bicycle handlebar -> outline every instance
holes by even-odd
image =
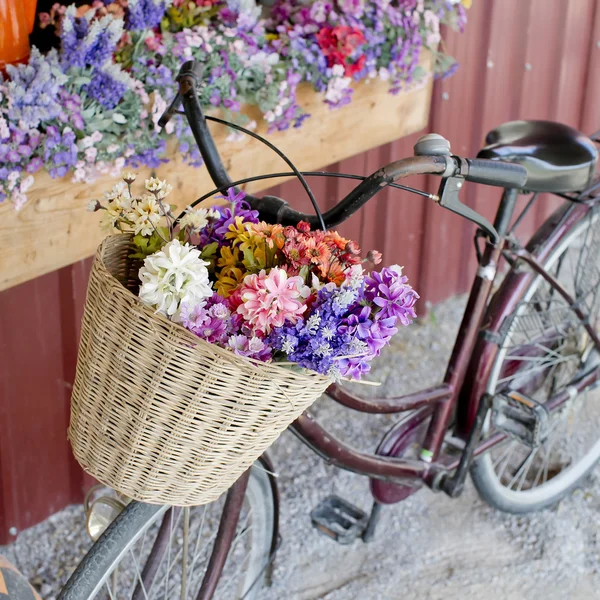
[[[262,219],[268,222],[295,225],[301,220],[309,222],[311,228],[334,227],[343,222],[386,186],[410,175],[425,174],[441,175],[444,179],[438,196],[430,195],[437,202],[480,226],[494,240],[499,239],[495,229],[481,216],[459,202],[457,196],[460,182],[454,186],[443,185],[448,179],[461,180],[506,188],[524,188],[527,178],[527,171],[520,165],[485,159],[466,159],[450,154],[448,142],[440,136],[428,134],[417,145],[419,155],[394,162],[380,169],[365,179],[334,207],[322,215],[308,215],[294,210],[282,199],[272,196],[257,197],[247,193],[246,199],[254,210],[258,210]],[[233,183],[224,166],[206,122],[196,91],[201,83],[202,66],[195,61],[188,61],[183,65],[177,78],[179,91],[172,103],[157,122],[162,128],[176,112],[181,105],[210,176],[217,188],[233,187]],[[316,202],[304,178],[290,161],[279,151],[269,144],[290,166],[305,188],[316,209]]]

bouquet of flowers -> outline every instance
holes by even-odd
[[[229,350],[238,355],[266,362],[283,362],[314,371],[335,381],[346,378],[357,379],[370,370],[370,362],[389,342],[399,325],[408,325],[415,317],[414,305],[418,297],[397,265],[366,273],[364,263],[376,265],[382,261],[380,253],[371,250],[363,260],[358,245],[333,231],[311,231],[307,222],[285,227],[263,222],[244,200],[245,193],[230,189],[220,204],[209,209],[188,207],[180,220],[175,219],[172,208],[167,201],[172,186],[156,178],[146,180],[144,193],[137,197],[132,191],[135,175],[129,173],[106,196],[104,203],[94,201],[89,208],[104,211],[102,223],[112,231],[132,232],[135,251],[131,256],[144,261],[139,273],[139,299],[158,313],[183,326],[205,341]]]

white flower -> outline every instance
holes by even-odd
[[[31,187],[34,183],[34,178],[31,174],[21,181],[19,188],[21,193],[26,193]]]
[[[90,200],[88,204],[87,209],[89,212],[96,212],[99,208],[100,207],[100,203],[96,200]]]
[[[8,127],[7,122],[3,117],[0,117],[0,140],[2,139],[6,139],[10,137],[10,131]]]
[[[134,182],[136,179],[136,174],[131,172],[127,172],[122,175],[122,177],[123,181],[130,184]]]
[[[379,78],[383,81],[388,81],[390,78],[390,73],[388,69],[382,66],[379,70]]]
[[[133,207],[132,211],[126,215],[129,220],[133,222],[135,235],[140,234],[143,236],[150,236],[156,228],[162,216],[160,208],[154,196],[147,194],[140,199]]]
[[[121,198],[127,186],[124,182],[119,182],[115,184],[110,192],[106,192],[105,195],[106,200],[111,201]]]
[[[145,180],[145,185],[146,189],[154,194],[158,199],[162,199],[172,192],[172,186],[166,183],[166,180],[161,180],[155,177]]]
[[[338,64],[334,64],[331,69],[332,71],[332,75],[335,77],[343,77],[345,72],[343,65]]]
[[[346,282],[349,287],[353,289],[358,289],[361,285],[364,280],[364,270],[361,264],[357,264],[351,266],[346,269],[345,274],[346,278]]]
[[[161,181],[159,178],[153,177],[145,180],[145,186],[148,191],[152,192],[161,191],[167,185],[165,180]]]
[[[143,266],[138,273],[142,283],[139,294],[140,299],[146,304],[152,306],[157,312],[170,317],[175,321],[179,321],[179,310],[182,303],[193,306],[201,302],[213,294],[207,268],[208,263],[200,259],[200,251],[187,243],[183,245],[176,239],[164,245],[162,250],[146,258]]]
[[[188,208],[184,217],[180,221],[180,225],[182,228],[189,227],[193,232],[197,232],[204,228],[208,224],[209,214],[209,209],[201,208],[195,210]]]

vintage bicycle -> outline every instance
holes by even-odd
[[[293,224],[305,219],[315,228],[330,228],[342,223],[386,186],[393,186],[431,200],[476,224],[477,272],[445,375],[438,386],[395,398],[363,398],[335,384],[326,395],[350,410],[373,414],[404,413],[372,454],[360,452],[336,439],[307,411],[289,429],[328,463],[370,478],[374,501],[370,516],[336,495],[327,498],[310,513],[314,526],[340,543],[373,539],[382,505],[399,502],[425,486],[455,498],[461,495],[469,471],[481,497],[499,510],[518,513],[542,509],[559,500],[582,481],[600,458],[600,412],[590,398],[600,375],[600,179],[597,174],[599,132],[589,138],[568,126],[548,121],[516,121],[502,125],[487,135],[486,145],[475,160],[452,155],[448,141],[432,133],[419,139],[414,156],[393,162],[367,177],[323,172],[300,172],[276,147],[253,132],[202,113],[196,91],[202,82],[201,66],[192,62],[184,64],[178,77],[179,93],[160,121],[163,126],[174,113],[186,115],[216,189],[196,201],[250,181],[294,175],[300,180],[315,209],[315,215],[301,214],[276,196],[246,197],[264,221]],[[206,506],[183,508],[129,502],[98,539],[59,595],[62,600],[181,598],[260,598],[279,545],[278,496],[274,465],[266,454],[234,484],[224,499]],[[231,181],[220,158],[206,121],[225,124],[265,142],[289,165],[289,171]],[[337,176],[361,180],[355,189],[330,210],[322,214],[306,180],[314,176]],[[466,181],[504,188],[493,225],[458,199]],[[565,200],[525,245],[519,241],[515,230],[543,192]],[[441,177],[438,194],[430,194],[396,182],[418,173]],[[532,195],[522,210],[516,211],[518,195]],[[508,263],[508,272],[502,278],[501,261]]]

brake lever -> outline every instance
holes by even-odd
[[[442,180],[438,193],[439,199],[438,204],[443,207],[469,220],[474,223],[489,236],[495,246],[500,240],[499,235],[491,223],[481,215],[460,201],[458,195],[465,182],[464,177],[458,176],[452,176]]]

